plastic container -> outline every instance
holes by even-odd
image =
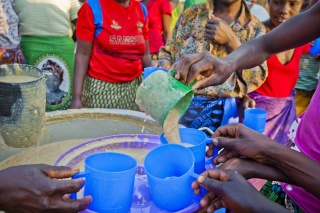
[[[191,102],[195,92],[191,89],[192,85],[188,86],[175,79],[172,75],[173,75],[173,71],[166,73],[162,71],[155,71],[145,80],[142,83],[139,87],[136,94],[136,102],[143,111],[154,119],[162,126],[166,118],[173,108],[175,108],[180,116],[184,114]]]
[[[194,170],[195,173],[200,174],[205,170],[205,165],[207,164],[211,164],[212,162],[212,158],[206,160],[205,151],[206,153],[206,145],[208,144],[212,144],[212,138],[208,138],[205,133],[200,130],[192,128],[180,128],[179,131],[181,142],[182,143],[186,144],[189,146],[185,146],[193,153],[195,159]],[[168,142],[165,137],[163,133],[161,136],[160,134],[160,142],[163,144],[168,144]],[[213,157],[217,156],[218,152],[218,147],[215,147],[214,151],[214,155]]]
[[[315,45],[311,46],[310,50],[310,54],[314,56],[318,55],[319,53],[320,55],[320,38],[316,39],[314,44]]]
[[[262,109],[256,108],[251,108],[249,109],[245,109],[244,114],[244,125],[258,132],[263,133],[265,129],[266,121],[267,111]]]
[[[166,72],[167,74],[168,70],[160,67],[147,67],[145,68],[144,69],[144,79],[145,79],[152,73],[159,70],[162,71]]]
[[[113,152],[103,152],[90,155],[85,160],[85,171],[77,174],[72,177],[73,179],[85,177],[84,196],[91,195],[93,199],[88,208],[89,210],[106,213],[117,213],[128,212],[131,207],[134,184],[137,162],[133,157],[125,154]],[[71,194],[71,199],[76,199],[76,194],[75,193]]]
[[[194,175],[194,157],[192,153],[188,148],[175,144],[168,144],[157,147],[149,152],[145,158],[144,165],[148,180],[152,200],[159,208],[170,211],[177,211],[189,206],[192,202],[194,194],[191,185],[192,181],[195,180]]]

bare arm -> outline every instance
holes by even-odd
[[[143,66],[143,68],[148,67],[152,66],[151,65],[151,59],[149,47],[149,43],[147,39],[145,42],[146,48],[145,54],[144,55],[142,59],[141,59]]]
[[[70,107],[71,108],[80,108],[82,107],[81,102],[81,93],[83,89],[83,85],[85,77],[86,76],[89,65],[90,58],[92,53],[93,43],[94,42],[89,42],[82,40],[78,39],[77,42],[77,46],[75,58],[74,77],[74,83],[73,88],[72,101]]]
[[[264,135],[256,132],[241,124],[236,124],[232,125],[220,127],[215,131],[213,137],[213,144],[225,149],[213,160],[215,164],[226,162],[228,159],[240,156],[244,156],[253,160],[259,163],[273,167],[280,171],[287,177],[289,177],[292,183],[303,188],[315,196],[320,199],[320,183],[319,179],[320,175],[320,164],[307,156],[288,147],[278,143]],[[212,155],[212,150],[214,148],[210,145],[207,154],[208,156]]]
[[[163,33],[163,40],[165,44],[168,40],[169,39],[171,38],[170,25],[171,20],[171,16],[167,14],[163,14],[162,17]]]
[[[273,146],[268,147],[265,151],[265,155],[267,156],[266,161],[267,164],[276,168],[284,174],[291,179],[294,184],[300,186],[320,199],[320,190],[319,192],[320,184],[319,178],[320,176],[320,164],[307,156],[291,149],[278,143],[274,143]]]
[[[292,184],[292,182],[290,179],[279,170],[268,165],[266,165],[260,164],[254,161],[249,159],[233,158],[227,161],[220,166],[219,168],[224,169],[231,169],[236,171],[244,177],[244,178],[248,179],[255,178],[259,178],[268,180],[272,180],[279,181]]]
[[[206,52],[202,52],[197,54],[185,55],[179,62],[174,65],[177,71],[176,78],[184,83],[190,84],[200,75],[205,77],[197,82],[193,87],[195,90],[204,88],[210,86],[220,85],[228,79],[235,69],[238,75],[243,77],[242,70],[251,68],[263,63],[266,60],[272,55],[301,45],[311,41],[320,36],[320,5],[318,3],[308,10],[288,20],[272,31],[263,36],[250,40],[242,45],[223,59],[212,56]]]
[[[260,64],[267,59],[272,55],[286,50],[291,49],[311,41],[315,39],[320,36],[320,4],[316,4],[311,8],[307,11],[300,14],[290,19],[279,26],[269,33],[264,36],[259,37],[248,42],[242,45],[235,51],[228,55],[224,60],[232,64],[233,68],[232,70],[239,70],[240,73],[242,69],[250,68]]]
[[[171,5],[172,10],[174,10],[179,2],[179,0],[169,0],[169,1]]]

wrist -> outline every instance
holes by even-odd
[[[281,161],[282,160],[278,159],[278,156],[283,156],[281,155],[287,151],[283,149],[285,149],[288,147],[281,145],[283,144],[278,144],[278,143],[272,140],[271,143],[268,141],[266,141],[267,146],[265,146],[262,150],[262,156],[264,156],[264,164],[277,168],[279,168]],[[272,139],[267,138],[270,140]]]
[[[235,37],[230,38],[230,42],[227,43],[227,48],[229,53],[230,53],[236,49],[240,46],[241,46],[241,42],[239,41],[238,37],[235,36]]]
[[[236,66],[235,65],[234,61],[231,59],[229,59],[226,57],[222,59],[224,61],[223,68],[221,68],[227,72],[229,76],[234,72]]]

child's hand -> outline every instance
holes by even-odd
[[[247,95],[245,95],[241,100],[240,98],[241,102],[241,105],[243,109],[243,110],[249,108],[255,108],[256,103],[255,100],[254,100]]]

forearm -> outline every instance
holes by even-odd
[[[83,90],[83,85],[85,77],[87,73],[88,68],[91,55],[92,54],[84,53],[76,53],[75,60],[74,76],[73,95],[72,93],[73,99],[80,99],[82,90]]]
[[[241,44],[241,43],[239,39],[236,35],[233,35],[233,40],[232,38],[230,43],[229,41],[226,45],[227,50],[228,54],[229,54],[235,50],[242,45]]]
[[[306,12],[300,14],[290,19],[282,24],[281,25],[265,35],[251,40],[245,43],[226,57],[223,59],[231,64],[232,68],[231,70],[238,70],[240,76],[241,70],[250,68],[262,63],[272,55],[301,45],[306,43],[320,36],[320,26],[318,22],[320,18],[320,4],[316,4],[315,6],[310,9]],[[286,36],[291,34],[296,36]],[[298,30],[300,33],[296,33]]]
[[[143,67],[143,68],[150,67],[151,65],[151,58],[149,48],[149,44],[148,40],[145,40],[145,44],[146,48],[145,53],[141,60]]]
[[[298,152],[280,144],[273,143],[275,144],[268,146],[265,150],[266,164],[274,167],[279,170],[285,175],[291,179],[292,183],[303,188],[307,191],[311,193],[319,199],[320,199],[320,183],[319,179],[320,175],[320,164],[312,159]]]
[[[263,196],[261,193],[259,193],[259,195],[257,193],[257,196],[261,196],[260,195],[264,197],[262,198],[261,198],[263,205],[255,207],[257,206],[253,203],[254,207],[252,208],[255,209],[251,212],[268,213],[272,212],[283,213],[290,213],[290,211],[285,208],[277,203],[272,201],[269,199]],[[254,194],[253,196],[255,196]]]
[[[243,44],[237,49],[224,58],[223,60],[227,62],[227,64],[231,65],[232,68],[228,70],[236,70],[238,76],[243,76],[242,70],[245,69],[250,69],[258,64],[263,64],[270,56],[271,55],[268,50],[268,45],[266,40],[264,37],[266,36],[260,36],[262,37],[255,38]]]
[[[166,44],[168,40],[169,40],[171,36],[170,29],[171,16],[168,14],[163,14],[162,17],[162,23],[163,33],[162,35],[164,44]]]
[[[171,35],[171,33],[169,32],[163,32],[163,42],[165,43],[170,39]]]
[[[264,165],[256,163],[254,167],[250,167],[246,173],[246,174],[243,175],[246,179],[257,178],[269,180],[273,180],[287,183],[291,184],[292,183],[291,179],[290,179],[279,170],[268,165]]]

